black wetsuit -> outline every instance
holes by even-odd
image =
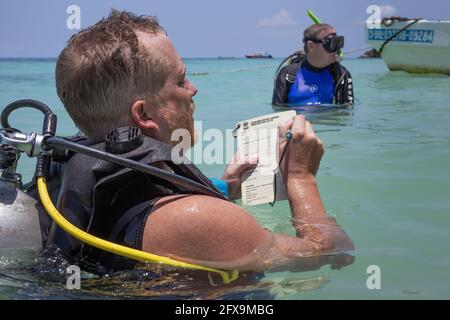
[[[273,93],[272,104],[275,105],[284,105],[288,103],[288,95],[290,88],[295,81],[298,72],[304,63],[307,63],[304,55],[299,54],[294,56],[290,64],[282,68],[278,74],[276,79]],[[328,68],[334,80],[334,104],[353,104],[354,100],[353,83],[350,72],[338,62],[331,64]]]

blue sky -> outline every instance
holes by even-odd
[[[294,0],[261,0],[257,1],[231,0],[222,1],[204,0],[177,1],[173,0],[68,0],[0,0],[0,57],[56,57],[64,46],[69,37],[77,31],[66,28],[66,21],[69,16],[66,12],[67,6],[76,5],[81,8],[81,28],[87,27],[107,15],[112,7],[132,11],[139,14],[156,15],[174,42],[177,49],[183,57],[206,57],[229,56],[242,57],[247,53],[257,51],[266,51],[277,57],[284,57],[301,46],[301,31],[312,23],[305,13],[306,9],[310,9],[325,22],[332,24],[346,37],[346,46],[344,51],[365,47],[364,36],[364,22],[367,18],[366,8],[371,4],[380,5],[384,14],[440,20],[450,20],[450,0],[440,0],[418,1],[397,0],[377,2],[373,0],[342,0],[338,1],[326,0],[306,1]]]

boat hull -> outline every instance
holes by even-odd
[[[382,57],[390,70],[401,70],[412,73],[441,73],[450,75],[450,21],[434,21],[420,20],[403,31],[385,45],[382,52]],[[394,21],[390,26],[382,25],[380,29],[366,29],[366,39],[368,44],[379,51],[385,41],[404,27],[413,22],[412,19],[407,21]]]
[[[246,55],[246,58],[251,59],[271,59],[274,57],[270,56],[256,56]]]

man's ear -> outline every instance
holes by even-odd
[[[306,45],[308,49],[308,51],[311,51],[314,47],[314,43],[312,41],[308,40],[306,44]]]
[[[149,109],[147,101],[141,100],[136,100],[131,107],[131,117],[133,122],[135,126],[139,127],[142,131],[154,130],[158,131],[159,127],[152,117],[152,115],[145,111]]]

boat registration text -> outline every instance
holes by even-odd
[[[413,42],[426,43],[432,43],[434,36],[434,30],[404,30],[394,37],[391,41]],[[368,29],[368,40],[381,41],[387,40],[398,32],[401,29]]]

